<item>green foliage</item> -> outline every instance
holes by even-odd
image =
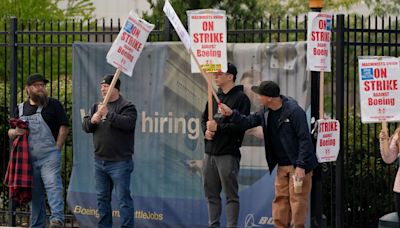
[[[91,18],[94,10],[95,9],[92,2],[89,0],[67,0],[66,5],[63,9],[61,4],[65,1],[59,0],[17,0],[2,0],[0,3],[0,15],[5,18],[7,18],[11,16],[15,16],[19,19],[34,19],[32,18],[43,20],[43,19],[50,20],[56,20],[58,19],[63,20],[69,18],[74,18],[78,16],[81,18],[86,19]]]
[[[67,6],[64,14],[66,18],[74,18],[77,16],[84,20],[91,19],[93,15],[95,8],[91,0],[70,0],[67,2]],[[62,0],[56,0],[59,2]]]
[[[372,9],[373,14],[380,16],[394,15],[395,16],[399,15],[400,11],[400,0],[365,0],[365,2],[370,9]]]
[[[229,18],[246,18],[259,20],[263,18],[265,6],[258,0],[221,0],[223,1],[215,0],[170,0],[170,2],[177,14],[180,19],[184,21],[187,16],[186,13],[187,10],[203,9],[218,9],[225,10]],[[155,1],[151,0],[147,0],[150,5],[151,12],[143,12],[143,18],[153,23],[160,22],[162,25],[165,14],[163,13],[164,0],[159,0]]]

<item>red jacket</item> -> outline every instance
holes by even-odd
[[[25,133],[21,136],[17,136],[13,141],[10,153],[10,157],[7,170],[5,177],[4,182],[9,188],[9,197],[17,201],[21,205],[30,202],[32,197],[33,177],[33,172],[31,162],[29,155],[28,138],[29,131],[28,130],[28,123],[19,119],[13,118],[9,121],[11,128],[17,128],[26,129]]]

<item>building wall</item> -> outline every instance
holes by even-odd
[[[132,9],[140,16],[142,12],[150,10],[150,6],[146,0],[92,0],[93,3],[96,9],[94,13],[96,18],[114,19],[121,18],[119,19],[124,19]]]

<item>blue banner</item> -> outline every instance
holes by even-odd
[[[140,227],[206,227],[208,219],[206,203],[203,190],[201,173],[204,144],[200,121],[207,99],[207,85],[201,75],[190,73],[190,58],[182,43],[147,43],[137,63],[131,78],[121,74],[121,95],[134,103],[138,111],[135,136],[134,171],[130,181],[135,210],[135,226]],[[99,84],[104,74],[113,74],[116,69],[106,63],[105,57],[112,43],[74,43],[73,48],[73,137],[74,164],[68,190],[67,201],[70,209],[77,219],[80,227],[96,227],[98,216],[94,175],[94,154],[92,135],[82,131],[81,122],[83,117],[94,103],[102,100]],[[237,84],[243,84],[252,102],[252,112],[259,108],[257,99],[249,88],[263,80],[273,80],[279,83],[282,93],[296,98],[301,106],[308,111],[310,104],[310,77],[305,68],[305,43],[282,43],[278,44],[228,44],[228,59],[238,67]],[[265,159],[262,136],[257,128],[247,131],[241,150],[242,156],[239,177],[240,212],[239,221],[240,227],[273,227],[271,207],[274,194],[274,173],[270,176]],[[119,212],[114,196],[112,205],[115,226],[119,226]],[[226,224],[225,212],[221,219],[222,225]]]

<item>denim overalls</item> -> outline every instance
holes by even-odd
[[[44,120],[41,113],[43,106],[39,106],[35,114],[28,116],[23,116],[23,103],[18,104],[19,117],[23,120],[28,121],[29,125],[29,154],[31,158],[33,170],[34,186],[32,192],[32,197],[31,208],[32,212],[31,217],[31,227],[45,227],[46,221],[46,213],[44,189],[46,189],[48,201],[51,211],[50,220],[58,220],[64,223],[64,209],[63,190],[61,178],[61,151],[57,148],[55,140],[49,127]]]

